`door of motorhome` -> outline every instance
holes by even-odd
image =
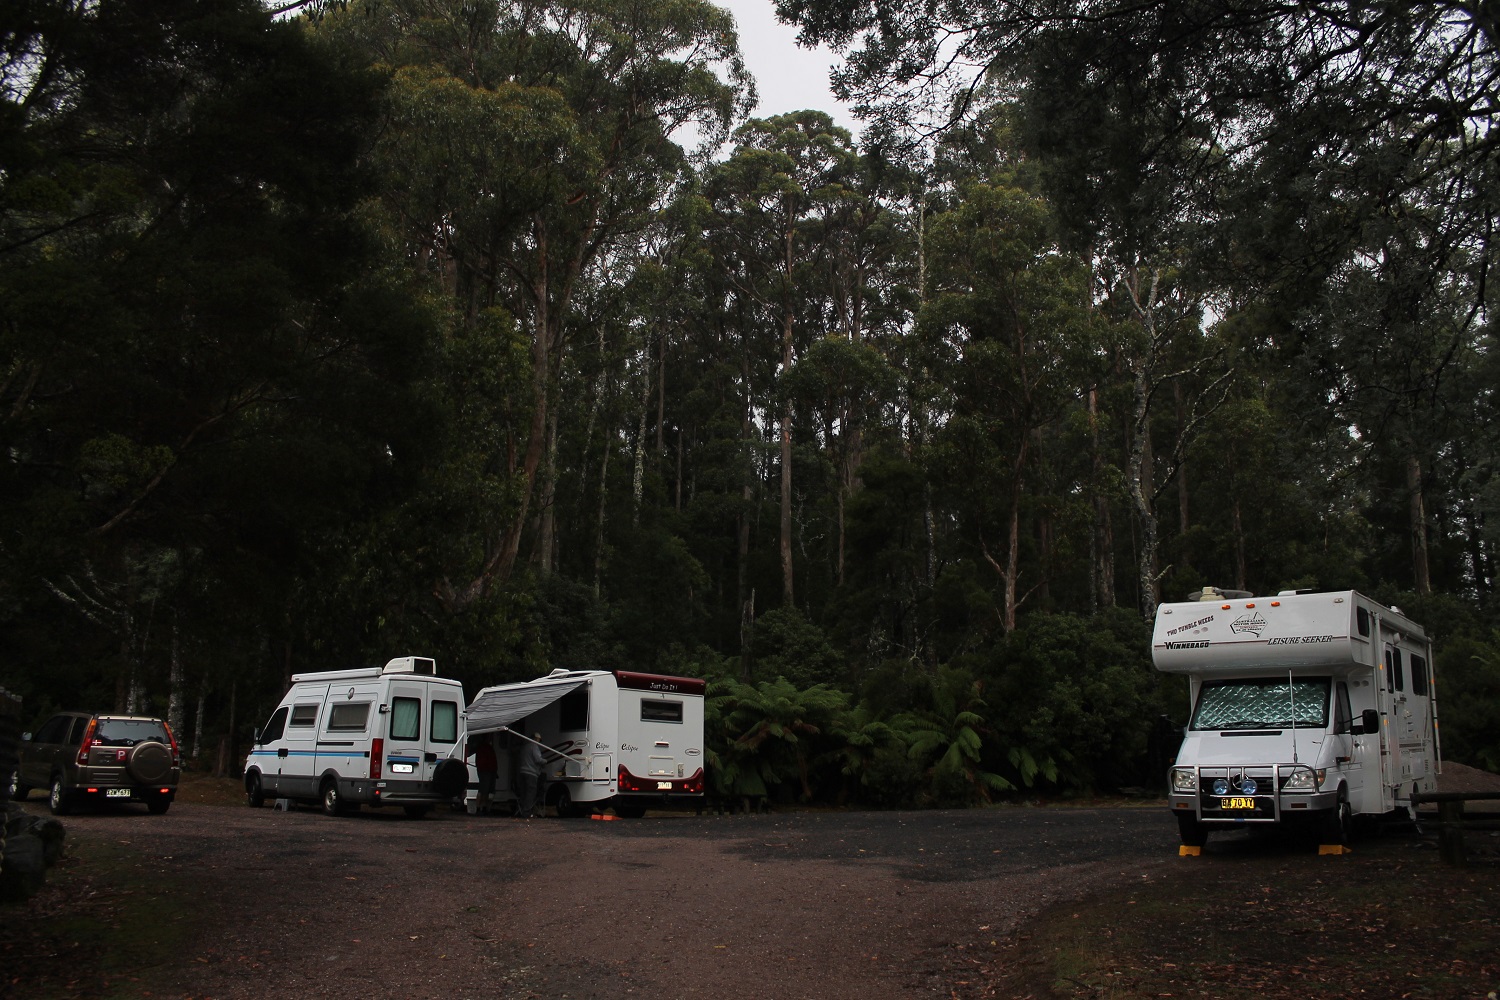
[[[1414,793],[1435,791],[1440,759],[1431,647],[1422,629],[1403,614],[1354,591],[1329,593],[1283,592],[1273,597],[1228,596],[1208,588],[1193,602],[1161,605],[1155,623],[1152,658],[1158,670],[1187,676],[1192,712],[1169,782],[1169,799],[1185,845],[1200,846],[1210,831],[1304,819],[1315,822],[1325,842],[1346,842],[1353,819],[1410,811]]]

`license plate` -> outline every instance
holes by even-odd
[[[1221,808],[1228,810],[1253,810],[1255,807],[1255,802],[1253,798],[1247,797],[1229,797],[1221,799]]]
[[[106,798],[120,798],[129,799],[131,796],[131,790],[127,788],[113,788],[104,790]]]
[[[657,790],[664,790],[668,791],[672,789],[672,782],[668,781],[657,781]]]
[[[410,764],[396,763],[391,765],[391,771],[394,773],[409,774],[414,772],[414,765]]]

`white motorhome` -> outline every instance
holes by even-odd
[[[546,802],[554,805],[561,817],[612,806],[619,817],[638,817],[652,804],[678,804],[702,800],[705,785],[704,708],[705,680],[628,671],[557,671],[532,681],[488,687],[477,693],[465,713],[470,739],[489,738],[499,742],[496,801],[515,798],[507,781],[509,751],[538,736],[546,751],[544,778]]]
[[[1170,808],[1177,817],[1184,846],[1201,846],[1208,832],[1257,824],[1278,824],[1304,817],[1316,821],[1324,844],[1346,843],[1353,818],[1411,811],[1413,793],[1435,791],[1440,761],[1431,647],[1422,629],[1399,612],[1353,591],[1322,593],[1287,591],[1270,598],[1206,589],[1191,602],[1161,605],[1155,621],[1152,658],[1158,671],[1187,675],[1193,712],[1169,780]]]
[[[254,746],[244,764],[244,785],[249,805],[257,808],[268,798],[320,803],[325,813],[335,816],[359,805],[400,806],[414,819],[462,794],[468,775],[462,760],[464,695],[460,681],[439,677],[432,658],[409,656],[390,660],[385,666],[298,674],[264,728],[256,731]]]

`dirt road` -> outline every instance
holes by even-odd
[[[161,919],[192,924],[179,953],[141,976],[141,991],[156,996],[275,999],[280,997],[533,998],[584,1000],[629,995],[694,999],[740,995],[828,1000],[946,996],[971,965],[991,957],[1007,929],[1048,903],[1153,875],[1176,858],[1175,826],[1163,808],[1105,810],[1020,808],[960,812],[824,813],[723,817],[666,816],[633,821],[513,820],[448,813],[413,822],[393,812],[331,819],[309,809],[287,812],[178,803],[166,817],[131,811],[69,818],[74,850],[95,844],[137,869],[143,885],[162,884]]]

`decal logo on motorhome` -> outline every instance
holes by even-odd
[[[1268,645],[1284,645],[1333,642],[1338,637],[1333,635],[1322,635],[1316,636],[1273,637],[1268,640]]]
[[[1168,637],[1176,634],[1203,626],[1210,623],[1215,619],[1215,615],[1209,615],[1198,620],[1173,629],[1165,633]]]
[[[1167,642],[1164,644],[1166,649],[1195,649],[1206,648],[1211,644],[1205,640],[1203,641],[1185,641]]]
[[[1258,638],[1268,623],[1259,613],[1243,615],[1234,621],[1230,626],[1232,631],[1238,634],[1251,634]]]

